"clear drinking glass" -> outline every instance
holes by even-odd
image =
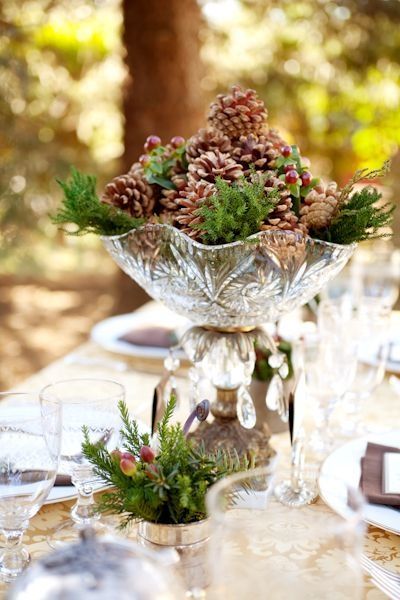
[[[324,300],[319,307],[319,316],[318,325],[320,333],[324,338],[333,336],[344,343],[350,337],[356,349],[357,359],[357,366],[352,384],[343,396],[344,419],[341,425],[339,434],[351,436],[362,433],[361,414],[364,403],[383,380],[385,372],[385,367],[389,351],[390,307],[377,298],[361,295],[355,305],[351,297],[347,296],[334,300]]]
[[[29,521],[40,509],[53,486],[57,472],[59,459],[61,436],[61,404],[54,398],[39,402],[35,395],[26,393],[2,393],[0,397],[1,401],[0,412],[0,529],[5,539],[4,547],[0,548],[0,579],[9,582],[17,577],[29,561],[29,553],[21,543],[24,532],[28,527]]]
[[[250,597],[254,600],[295,598],[299,600],[343,598],[357,600],[361,597],[362,581],[359,559],[363,530],[361,513],[362,501],[356,491],[348,490],[343,482],[338,482],[334,490],[348,494],[349,501],[340,517],[321,502],[304,508],[300,511],[292,510],[277,502],[271,493],[274,487],[271,469],[266,467],[224,478],[210,489],[207,496],[207,508],[211,519],[210,562],[212,581],[210,589],[210,599],[228,598],[232,600],[242,600]]]
[[[352,385],[357,367],[357,350],[350,334],[345,336],[333,334],[328,336],[314,335],[308,335],[303,338],[301,345],[306,383],[307,393],[315,403],[315,419],[316,429],[310,437],[310,447],[315,452],[316,458],[324,458],[331,450],[333,442],[330,420],[333,411],[345,393]]]
[[[71,519],[63,523],[56,531],[53,539],[49,541],[50,546],[56,547],[65,540],[71,541],[77,537],[81,528],[89,525],[96,529],[106,529],[100,521],[100,516],[95,510],[95,503],[93,495],[97,481],[91,465],[82,454],[83,426],[87,427],[91,443],[101,443],[114,449],[118,444],[120,424],[118,408],[118,402],[125,398],[125,391],[122,385],[114,381],[103,379],[87,379],[74,379],[56,382],[45,387],[40,394],[42,402],[57,400],[62,404],[63,420],[59,472],[71,476],[72,483],[76,487],[78,495],[77,501],[71,510]]]

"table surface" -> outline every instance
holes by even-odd
[[[109,353],[92,342],[87,342],[74,351],[74,356],[99,358],[110,361],[110,369],[105,363],[100,366],[87,366],[76,364],[70,364],[64,359],[57,360],[16,387],[15,390],[39,391],[44,385],[57,380],[87,376],[89,372],[91,377],[107,377],[121,382],[126,387],[126,400],[132,414],[147,423],[150,423],[151,406],[154,389],[160,378],[162,366],[160,361],[125,356],[121,357]],[[33,560],[49,552],[46,540],[60,523],[69,516],[72,501],[43,506],[37,515],[32,518],[24,539]],[[385,380],[366,404],[364,412],[365,421],[379,427],[383,431],[388,431],[399,427],[400,399]],[[383,565],[394,570],[400,571],[400,537],[375,527],[368,526],[366,534],[364,550],[367,555]],[[281,456],[280,464],[288,464],[289,436],[285,433],[272,436],[271,443]],[[364,598],[368,600],[377,600],[386,597],[366,578],[365,583]],[[308,519],[313,514],[313,510],[292,509],[297,511],[297,524],[306,528]],[[123,372],[117,372],[112,367],[112,360],[120,359],[129,364],[129,369]],[[312,508],[320,514],[331,510],[319,499]],[[187,383],[183,377],[178,377],[178,386],[184,389]],[[332,558],[332,577],[338,575]],[[151,303],[141,310],[155,309],[155,303]],[[0,586],[0,598],[4,598],[6,588]]]

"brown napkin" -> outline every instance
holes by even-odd
[[[147,327],[145,328],[139,328],[131,331],[119,337],[120,340],[139,346],[167,348],[177,343],[177,339],[172,329],[161,327]]]
[[[382,504],[395,507],[400,505],[400,494],[387,494],[383,493],[383,461],[384,453],[389,452],[400,453],[400,449],[396,448],[372,443],[368,443],[365,455],[361,460],[361,472],[360,487],[364,495],[369,502],[377,504]]]
[[[54,485],[55,487],[64,486],[70,486],[72,485],[71,476],[69,475],[61,474],[57,474],[56,477]]]

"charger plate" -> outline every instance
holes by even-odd
[[[400,448],[400,429],[380,434],[373,434],[349,442],[333,451],[326,459],[322,467],[319,482],[320,495],[323,500],[332,510],[341,515],[345,516],[346,497],[339,492],[335,484],[336,480],[342,480],[354,487],[358,487],[361,473],[361,459],[364,454],[368,442],[372,442]],[[364,512],[366,522],[377,527],[400,536],[400,510],[387,506],[367,503]]]

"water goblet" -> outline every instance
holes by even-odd
[[[42,402],[58,399],[62,405],[63,420],[62,431],[62,440],[60,456],[60,473],[71,475],[71,480],[77,491],[77,501],[70,511],[71,518],[63,523],[55,532],[54,537],[47,541],[51,547],[58,547],[66,540],[70,541],[77,538],[82,527],[89,526],[101,533],[107,532],[108,528],[100,519],[100,515],[95,509],[95,503],[93,495],[96,486],[99,482],[93,472],[92,466],[82,453],[82,444],[84,439],[83,428],[87,429],[89,440],[93,443],[99,443],[112,448],[116,447],[119,437],[120,421],[117,404],[125,398],[125,391],[123,385],[111,380],[86,378],[88,379],[72,379],[53,383],[45,387],[40,394]]]
[[[367,296],[359,296],[356,304],[351,297],[334,300],[325,300],[320,304],[318,326],[322,336],[335,336],[338,340],[351,336],[352,342],[355,346],[357,357],[357,366],[351,386],[346,391],[343,397],[344,419],[341,424],[340,435],[351,436],[363,433],[361,414],[363,405],[383,379],[389,350],[389,335],[390,307],[382,303],[381,299]]]
[[[315,404],[315,417],[316,429],[310,437],[310,446],[317,458],[324,458],[332,448],[333,441],[330,421],[333,411],[345,393],[351,386],[356,373],[357,363],[356,347],[350,335],[337,335],[333,333],[329,336],[313,335],[306,335],[301,342],[307,393]]]
[[[61,438],[61,403],[55,398],[44,400],[40,403],[33,393],[1,393],[0,424],[0,529],[5,539],[4,547],[0,549],[0,580],[10,582],[18,576],[30,560],[28,551],[22,544],[22,537],[29,525],[29,521],[39,510],[45,501],[54,483],[58,467]]]
[[[340,516],[332,512],[322,503],[305,507],[300,511],[292,510],[277,502],[272,493],[274,487],[273,474],[269,466],[226,477],[209,489],[206,500],[211,522],[210,555],[210,568],[212,580],[210,599],[228,598],[232,600],[240,600],[250,597],[254,600],[264,600],[268,598],[283,600],[294,597],[298,600],[343,598],[360,599],[362,591],[362,577],[360,565],[360,554],[363,531],[362,516],[362,497],[342,481],[332,481],[335,492],[348,497],[349,501]]]

